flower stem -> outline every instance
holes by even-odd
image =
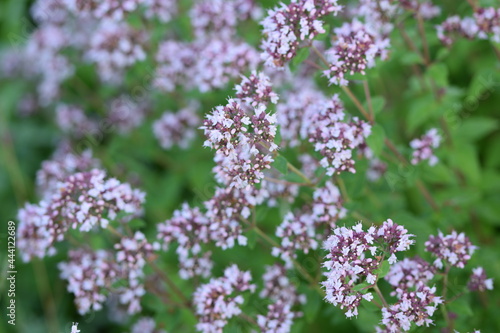
[[[371,99],[371,96],[369,88],[368,82],[366,79],[363,83],[364,90],[368,105],[370,113],[370,123],[374,124],[374,117],[375,119],[373,107]]]
[[[294,266],[301,274],[310,284],[321,296],[325,296],[323,291],[317,283],[316,281],[295,259],[291,258],[291,260]],[[254,228],[255,232],[271,245],[274,247],[279,248],[280,246],[277,242],[272,239],[264,232],[261,229],[256,226],[254,226]]]
[[[342,90],[348,95],[351,100],[356,106],[361,113],[362,113],[365,118],[371,122],[372,121],[368,113],[357,98],[348,87],[349,86],[341,86]]]
[[[161,270],[153,260],[148,260],[148,262],[156,273],[162,278],[173,292],[180,298],[183,303],[183,305],[187,308],[191,309],[191,305],[190,301],[186,298],[182,292],[170,278]]]
[[[373,287],[375,291],[381,300],[385,308],[389,308],[388,304],[385,299],[379,288],[377,284],[374,284]]]
[[[443,315],[449,329],[450,328],[451,329],[452,324],[446,305],[446,297],[448,285],[448,278],[450,267],[446,265],[445,275],[444,273],[443,282],[443,289],[442,293],[443,303],[441,304],[441,308]]]

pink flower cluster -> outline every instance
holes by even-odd
[[[78,155],[70,151],[70,145],[62,144],[53,155],[52,159],[43,162],[40,169],[37,171],[36,180],[37,192],[45,199],[49,199],[57,190],[59,182],[63,181],[71,175],[80,172],[86,172],[96,168],[99,168],[101,164],[99,160],[93,158],[91,150],[86,150],[82,153]]]
[[[251,214],[251,208],[263,202],[264,198],[262,192],[252,187],[244,189],[230,188],[217,188],[213,197],[204,203],[206,210],[206,216],[210,222],[210,237],[215,243],[215,245],[223,249],[232,248],[237,243],[244,246],[247,244],[247,238],[242,234],[243,230],[241,224],[241,220],[246,220]]]
[[[460,268],[464,268],[465,265],[471,257],[477,247],[472,244],[467,236],[463,233],[458,234],[455,230],[451,234],[445,235],[440,231],[437,236],[431,235],[425,245],[427,251],[437,257],[433,264],[438,268],[443,268],[443,260],[446,264]]]
[[[255,285],[251,284],[251,276],[249,272],[240,270],[235,264],[225,269],[224,276],[217,278],[212,278],[209,282],[198,287],[194,293],[193,298],[198,318],[197,330],[201,332],[207,332],[222,333],[224,327],[227,323],[229,319],[242,313],[240,307],[244,302],[244,298],[241,294],[245,291],[255,292]]]
[[[237,99],[229,99],[227,106],[219,106],[207,115],[202,128],[207,138],[204,145],[217,150],[215,160],[219,166],[215,171],[219,174],[218,178],[231,187],[243,188],[260,182],[264,177],[263,171],[270,168],[273,158],[271,154],[278,148],[274,141],[277,131],[276,116],[266,113],[266,104],[259,104],[253,107]],[[263,92],[259,90],[255,91],[252,97],[242,96],[254,100],[265,98],[271,101],[276,100],[269,89],[265,89],[265,93],[271,97],[264,97]],[[264,76],[258,76],[263,79],[263,84],[255,74],[251,77],[255,85],[267,85],[268,79]],[[244,89],[241,85],[236,91]],[[247,79],[242,85],[246,85]]]
[[[210,276],[213,264],[210,258],[210,252],[203,253],[202,249],[202,245],[208,243],[210,239],[210,229],[209,220],[202,214],[198,208],[190,208],[187,204],[183,204],[181,209],[175,211],[173,217],[163,223],[157,224],[157,229],[158,233],[157,238],[162,241],[162,246],[165,251],[174,240],[178,245],[176,252],[178,256],[180,268],[179,273],[182,279],[187,279],[196,276],[201,276],[206,278]]]
[[[487,8],[480,8],[475,11],[473,17],[466,17],[462,19],[456,15],[448,18],[442,23],[436,27],[438,37],[443,44],[450,45],[455,41],[457,35],[463,37],[470,39],[478,38],[479,39],[488,39],[496,43],[500,43],[500,8],[489,7]]]
[[[307,140],[313,144],[314,150],[320,153],[323,157],[320,161],[320,165],[326,169],[329,176],[345,171],[355,172],[353,154],[353,150],[364,145],[366,138],[371,134],[371,125],[355,117],[348,121],[344,112],[344,106],[338,95],[328,98],[319,92],[312,86],[307,86],[295,94],[286,97],[284,104],[277,105],[277,115],[278,123],[281,127],[281,134],[284,142],[292,147],[299,145],[301,140]]]
[[[258,63],[258,55],[253,47],[243,42],[230,39],[218,39],[214,38],[210,40],[203,39],[190,42],[181,42],[169,40],[160,44],[156,57],[157,65],[153,85],[161,90],[173,92],[178,84],[189,89],[195,88],[202,92],[206,92],[226,86],[230,80],[239,77],[243,71],[256,68]]]
[[[197,105],[192,104],[187,107],[182,109],[175,113],[167,111],[161,117],[153,123],[153,131],[162,148],[169,149],[176,145],[183,149],[187,149],[196,136],[195,128],[199,125],[200,121],[196,111]]]
[[[70,175],[59,182],[51,195],[49,195],[37,205],[28,204],[18,212],[18,216],[20,223],[18,231],[18,246],[22,253],[24,261],[28,261],[35,257],[43,258],[46,254],[51,255],[55,253],[54,243],[64,239],[64,234],[70,229],[77,229],[85,233],[98,226],[106,228],[110,221],[114,220],[118,217],[118,213],[123,213],[131,215],[138,215],[142,213],[142,207],[145,197],[144,193],[136,189],[132,189],[129,184],[121,183],[114,178],[106,179],[106,174],[103,170],[93,169],[86,172],[81,172]]]
[[[346,75],[351,75],[358,73],[365,74],[365,70],[374,66],[376,57],[380,57],[383,61],[387,56],[387,50],[390,44],[389,39],[373,33],[362,23],[354,19],[351,23],[345,23],[339,28],[334,29],[337,39],[331,49],[327,50],[326,55],[330,64],[328,69],[323,73],[328,77],[330,84],[343,85],[348,85]]]
[[[402,330],[406,331],[410,329],[413,322],[417,326],[428,326],[434,323],[431,319],[439,304],[443,303],[443,298],[436,296],[436,287],[428,287],[428,282],[433,279],[436,269],[424,260],[418,257],[411,259],[407,258],[391,266],[389,272],[385,278],[393,288],[391,295],[397,297],[396,303],[382,309],[382,320],[381,324],[384,325],[384,330],[377,328],[377,332],[399,332]]]
[[[411,328],[411,324],[414,323],[418,326],[427,326],[427,327],[433,323],[432,316],[438,307],[444,300],[440,297],[436,296],[436,288],[434,287],[430,288],[426,286],[420,286],[414,291],[403,293],[399,298],[398,302],[388,308],[384,307],[382,311],[383,318],[381,323],[385,326],[387,332],[396,332],[407,331]]]
[[[116,291],[118,295],[120,303],[127,306],[127,314],[136,314],[141,310],[140,299],[145,293],[142,281],[144,276],[143,269],[147,259],[158,246],[157,244],[149,244],[142,233],[136,232],[134,236],[122,238],[119,243],[115,245],[115,255],[110,251],[100,250],[94,251],[87,249],[73,250],[69,252],[69,261],[59,263],[58,267],[61,272],[61,278],[68,281],[68,291],[74,294],[76,303],[79,313],[83,315],[91,311],[97,311],[101,309],[109,291],[118,281],[122,282]]]
[[[358,315],[358,307],[362,299],[370,301],[374,298],[370,292],[366,292],[366,288],[359,290],[355,289],[356,285],[365,282],[371,287],[378,281],[377,270],[382,263],[384,256],[389,256],[389,263],[394,264],[396,261],[395,252],[408,250],[413,241],[410,234],[403,227],[393,223],[392,220],[388,220],[378,227],[371,226],[366,232],[361,228],[363,224],[359,223],[352,228],[340,227],[333,230],[333,234],[325,241],[323,246],[328,252],[324,266],[327,270],[325,274],[326,280],[322,284],[326,292],[326,300],[336,306],[347,309],[346,316],[350,317]]]
[[[478,267],[473,269],[473,274],[471,275],[468,283],[467,286],[470,291],[479,291],[483,292],[487,290],[493,290],[493,279],[491,278],[487,278],[485,270],[481,267]]]
[[[198,0],[193,6],[190,11],[190,15],[196,37],[199,38],[205,38],[214,35],[218,37],[227,38],[233,37],[236,33],[236,26],[242,21],[250,19],[258,19],[261,15],[262,10],[256,4],[253,0]]]
[[[253,107],[257,107],[261,105],[265,106],[271,103],[273,104],[277,104],[279,98],[277,94],[272,90],[272,85],[270,79],[264,73],[260,72],[253,71],[248,78],[243,76],[240,84],[236,85],[235,89],[236,91],[236,98],[240,99],[245,103]]]
[[[311,42],[315,36],[325,32],[321,18],[330,14],[335,15],[343,8],[337,4],[337,0],[293,0],[287,5],[282,3],[280,6],[268,11],[268,16],[261,22],[265,38],[262,42],[261,47],[264,51],[261,56],[267,66],[276,67],[282,67],[295,56],[300,47],[307,46],[306,42]]]
[[[150,317],[140,317],[135,323],[132,327],[131,329],[131,333],[166,333],[166,331],[162,329],[157,329],[157,327],[156,323],[154,319]]]
[[[428,160],[429,166],[434,166],[438,162],[438,158],[434,154],[432,150],[439,147],[441,139],[441,137],[438,133],[436,128],[431,129],[419,139],[415,139],[410,142],[410,145],[413,150],[412,156],[411,163],[415,165],[419,163],[424,160]]]
[[[99,74],[104,81],[116,82],[122,79],[125,69],[133,65],[138,62],[145,60],[146,54],[143,45],[146,41],[146,37],[142,31],[135,30],[125,23],[105,20],[100,23],[97,31],[93,35],[89,42],[90,47],[86,53],[86,58],[91,62],[97,64]]]
[[[257,315],[257,324],[262,332],[289,332],[293,323],[293,319],[301,316],[301,313],[292,310],[293,306],[306,303],[306,297],[297,293],[296,286],[292,284],[287,276],[287,272],[284,266],[277,264],[271,266],[267,266],[265,274],[263,276],[264,286],[259,295],[262,298],[272,301],[268,306],[266,315]]]

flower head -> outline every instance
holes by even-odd
[[[455,231],[448,235],[444,235],[440,230],[438,236],[431,235],[425,245],[426,247],[426,251],[430,252],[437,257],[434,263],[437,268],[442,268],[443,264],[442,260],[451,265],[460,268],[464,268],[465,265],[471,257],[476,248],[465,235],[463,232],[459,234]]]
[[[493,290],[493,279],[491,278],[487,278],[485,270],[482,267],[478,267],[473,269],[473,273],[470,277],[469,281],[467,285],[468,289],[472,291],[478,291]]]
[[[438,133],[436,128],[431,129],[424,135],[419,139],[415,139],[410,142],[411,149],[414,149],[412,157],[411,163],[415,165],[424,160],[428,160],[429,165],[432,166],[438,162],[438,158],[433,154],[433,149],[438,148],[441,140],[441,136]]]

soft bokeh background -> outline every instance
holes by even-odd
[[[446,120],[452,141],[443,143],[437,154],[441,161],[434,169],[424,165],[407,168],[392,164],[383,180],[375,184],[368,184],[363,177],[343,175],[349,195],[354,201],[351,208],[355,208],[373,221],[382,221],[389,217],[418,235],[414,252],[424,256],[423,244],[428,235],[454,228],[465,232],[479,249],[467,267],[484,266],[488,274],[495,279],[496,290],[483,296],[467,295],[450,308],[458,315],[456,328],[461,331],[480,326],[485,333],[500,331],[500,218],[500,84],[499,61],[488,42],[460,40],[448,53],[438,42],[431,25],[427,25],[432,58],[442,60],[423,74],[435,80],[440,100],[436,101],[432,93],[420,93],[410,65],[417,62],[415,55],[406,49],[400,35],[395,31],[392,38],[393,50],[390,60],[381,64],[370,72],[372,95],[385,97],[386,104],[377,119],[388,135],[407,156],[411,153],[407,143],[430,127],[439,127],[440,116]],[[6,221],[16,219],[17,209],[27,201],[38,202],[34,187],[35,174],[42,162],[50,157],[62,136],[54,123],[52,110],[45,110],[26,118],[17,113],[17,106],[34,86],[22,80],[14,79],[0,81],[0,217],[1,253],[0,307],[1,311],[0,332],[69,332],[72,321],[80,322],[81,332],[124,332],[128,326],[110,323],[105,310],[81,318],[76,312],[72,297],[66,290],[66,283],[58,278],[57,263],[65,258],[65,245],[60,246],[57,256],[25,265],[17,257],[17,324],[14,330],[5,323],[5,243]],[[151,131],[151,124],[164,110],[179,108],[177,96],[153,92],[153,113],[143,125],[126,136],[108,132],[101,138],[91,138],[81,142],[81,148],[90,147],[113,176],[130,181],[136,179],[136,185],[147,192],[143,231],[153,237],[155,223],[165,220],[185,201],[198,205],[210,198],[216,185],[211,173],[213,152],[203,148],[201,132],[190,150],[173,149],[167,152],[160,148]],[[369,309],[364,309],[357,320],[346,320],[341,312],[301,285],[309,298],[304,319],[297,320],[294,332],[330,332],[370,332],[380,317]],[[24,43],[35,25],[28,15],[29,0],[0,0],[0,50]],[[257,278],[262,274],[264,265],[272,263],[268,248],[257,242],[252,251],[242,248],[215,252],[216,266],[213,273],[217,276],[228,263],[243,263]],[[144,314],[166,319],[169,332],[193,332],[195,319],[183,310],[173,314],[162,313],[162,303],[149,294],[144,301]],[[75,88],[75,100],[102,102],[111,90],[100,83],[92,66],[79,66],[76,74],[87,89]],[[233,93],[230,88],[202,95],[195,91],[186,92],[188,99],[199,99],[206,113]],[[283,210],[262,208],[258,213],[262,229],[272,234],[281,220]],[[442,208],[440,212],[432,212],[417,192],[415,179],[423,179]],[[126,81],[128,89],[147,84],[141,81],[147,74],[148,62],[132,67]],[[176,258],[172,251],[164,260],[164,267],[187,294],[193,292],[188,283],[180,280],[176,274]],[[178,29],[180,35],[190,38],[189,18],[184,14],[167,25],[171,29]],[[446,13],[467,13],[466,1],[442,1]],[[243,28],[242,37],[257,46],[260,37],[258,25]],[[298,259],[312,271],[317,269],[316,263],[323,255],[322,250]],[[452,291],[464,285],[468,276],[457,270],[450,282]],[[237,319],[227,328],[227,332],[247,331],[247,327]],[[409,35],[418,43],[416,26],[407,25]],[[318,78],[325,90],[331,93],[338,91]],[[297,159],[292,151],[284,151],[291,161]],[[246,303],[260,305],[258,298],[254,296]],[[278,1],[260,0],[268,8]],[[481,1],[482,6],[499,4],[495,1]],[[191,1],[180,1],[181,7],[188,8]],[[353,89],[362,97],[362,85]],[[161,30],[155,32],[156,38],[162,38]],[[348,111],[355,109],[345,100]],[[360,162],[359,173],[367,166]],[[74,85],[73,78],[66,85]],[[425,327],[414,331],[425,332]],[[346,223],[355,221],[353,216]]]

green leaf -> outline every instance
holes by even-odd
[[[449,55],[450,51],[448,48],[444,47],[438,51],[436,56],[436,60],[442,60],[446,58]]]
[[[384,129],[380,126],[380,125],[376,124],[372,127],[371,133],[367,139],[367,143],[368,145],[372,150],[375,156],[378,156],[381,152],[384,145],[385,133]]]
[[[429,67],[426,74],[429,78],[433,79],[436,84],[441,87],[447,86],[448,84],[448,69],[446,65],[442,63],[435,63]]]
[[[325,24],[323,27],[325,31],[325,33],[319,34],[315,36],[313,40],[324,41],[326,41],[331,34],[331,28],[329,24]]]
[[[407,52],[406,54],[405,52],[401,58],[401,63],[405,65],[421,64],[425,63],[424,62],[423,58],[417,53],[415,52]]]
[[[258,239],[258,236],[254,229],[250,229],[252,230],[249,230],[247,234],[246,233],[248,247],[251,249],[254,249]]]
[[[489,134],[499,128],[498,127],[499,122],[497,119],[486,117],[474,117],[464,121],[457,129],[457,131],[463,140],[471,142],[478,140]]]
[[[358,284],[354,286],[353,291],[359,291],[363,293],[367,291],[368,290],[364,288],[366,288],[372,284],[366,283],[368,282],[364,282],[359,284]]]
[[[376,270],[375,271],[376,276],[377,274],[378,279],[382,279],[383,278],[387,275],[389,271],[391,266],[387,260],[384,260],[381,264],[379,268]]]
[[[321,297],[315,292],[308,292],[307,295],[307,306],[304,307],[304,311],[305,317],[308,322],[313,322],[318,314],[321,307],[322,301]]]
[[[474,145],[457,142],[456,147],[449,155],[451,164],[456,168],[460,170],[464,175],[471,183],[476,184],[480,182],[481,176],[481,170],[479,162],[477,149]]]
[[[407,126],[409,134],[413,134],[417,128],[418,128],[435,115],[436,115],[437,105],[434,97],[430,93],[419,98],[415,99],[412,103],[409,108],[407,120]]]
[[[375,115],[381,112],[384,107],[386,103],[385,98],[382,96],[376,96],[371,99],[373,111]]]
[[[473,313],[472,309],[470,305],[465,298],[464,299],[463,297],[456,300],[449,304],[449,310],[455,313],[460,317],[468,317],[473,315]]]
[[[272,165],[273,167],[284,175],[287,175],[288,173],[288,162],[286,158],[281,155],[278,155],[275,159],[273,164]]]
[[[146,222],[140,219],[132,219],[131,221],[127,223],[128,226],[133,229],[138,229],[142,228],[146,226]]]
[[[297,53],[295,57],[291,60],[290,65],[290,70],[293,72],[295,72],[298,68],[301,63],[308,58],[310,53],[310,49],[308,48],[301,48]]]
[[[279,146],[281,144],[282,140],[281,129],[279,125],[278,128],[275,138],[274,143]]]

